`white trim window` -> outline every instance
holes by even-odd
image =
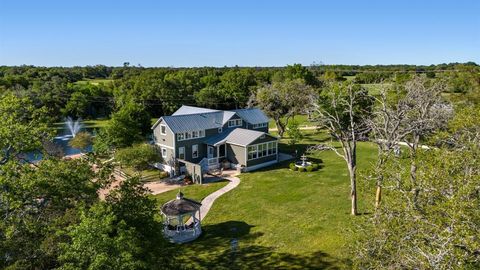
[[[185,158],[185,147],[179,147],[179,159],[180,159],[184,160]]]
[[[192,158],[198,158],[198,144],[194,144],[196,145],[192,145]]]
[[[198,130],[196,131],[177,133],[177,140],[180,141],[193,139],[206,137],[205,136],[205,130]]]
[[[228,126],[231,127],[235,127],[242,126],[242,119],[233,119],[228,121]]]
[[[160,134],[162,135],[166,135],[167,134],[166,131],[166,125],[162,125],[161,123],[160,128]]]
[[[268,123],[261,123],[257,124],[253,124],[253,128],[256,129],[260,128],[264,128],[268,126]]]
[[[247,150],[248,152],[248,160],[253,160],[255,159],[273,155],[276,155],[277,151],[277,143],[278,142],[274,141],[273,142],[269,142],[248,146]]]
[[[167,148],[163,147],[162,146],[161,151],[162,158],[166,158],[167,156]]]

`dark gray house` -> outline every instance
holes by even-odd
[[[249,171],[273,164],[278,161],[278,139],[268,133],[268,119],[262,111],[255,108],[224,111],[188,106],[183,106],[170,116],[161,116],[153,126],[154,142],[161,152],[164,162],[156,166],[172,173],[180,173],[189,170],[189,166],[196,164],[203,172],[221,167],[240,168],[244,171]]]

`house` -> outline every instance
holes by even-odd
[[[185,171],[193,175],[198,174],[202,175],[204,172],[222,167],[240,168],[244,171],[250,171],[277,163],[278,159],[278,139],[268,133],[268,118],[260,109],[254,108],[227,111],[202,108],[184,105],[170,116],[160,117],[153,126],[154,142],[159,149],[164,161],[156,167],[169,171],[173,174],[183,173]]]

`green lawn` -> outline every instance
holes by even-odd
[[[307,115],[297,115],[295,116],[288,121],[292,121],[292,119],[297,122],[300,126],[315,126],[315,123],[310,122],[308,119]],[[276,126],[274,120],[271,119],[269,122],[269,129],[276,128]]]
[[[238,187],[218,199],[203,222],[204,232],[201,237],[192,243],[173,246],[180,253],[179,257],[189,268],[224,269],[270,269],[274,268],[291,269],[348,268],[348,264],[345,245],[349,235],[346,231],[354,221],[363,217],[350,217],[349,182],[345,162],[330,151],[313,154],[309,158],[314,161],[323,160],[325,166],[320,171],[308,173],[293,172],[288,169],[288,162],[256,172],[241,174],[242,181]],[[361,142],[358,146],[358,169],[367,168],[375,160],[376,152],[375,145]],[[305,149],[308,145],[323,142],[327,135],[310,131],[298,148]],[[196,195],[202,191],[200,186],[193,186],[185,190],[186,196],[197,196],[192,198],[198,199],[205,195]],[[238,239],[238,252],[231,252],[231,239]],[[172,198],[174,193],[157,196],[160,203]],[[365,200],[359,200],[359,211],[364,212],[367,208]],[[279,145],[283,151],[293,151],[293,146]]]

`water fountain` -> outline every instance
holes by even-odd
[[[72,137],[76,137],[74,136],[79,132],[82,127],[81,119],[80,118],[75,121],[70,117],[67,117],[65,122],[67,126],[70,131]]]
[[[81,119],[78,119],[74,121],[71,117],[67,117],[65,120],[64,125],[65,123],[65,130],[69,133],[59,136],[55,137],[55,139],[66,140],[64,141],[69,140],[75,136],[83,127],[83,124],[81,123]]]
[[[295,166],[299,168],[306,168],[308,166],[312,165],[312,163],[307,161],[307,158],[304,153],[300,158],[300,161],[295,162]]]

